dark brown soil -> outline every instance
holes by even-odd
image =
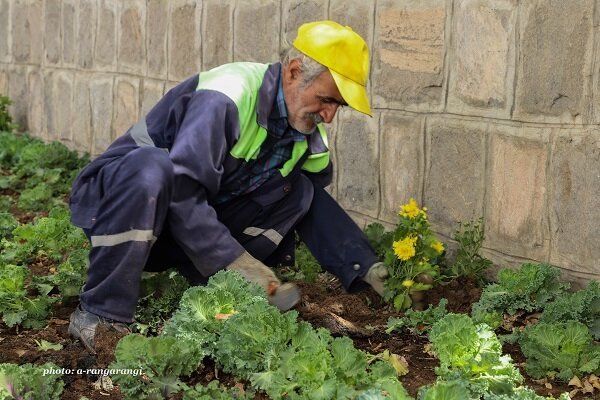
[[[403,315],[383,302],[375,292],[368,290],[355,294],[346,293],[335,278],[324,273],[316,284],[298,282],[302,289],[302,301],[296,308],[301,318],[318,327],[327,327],[336,336],[349,336],[357,347],[367,352],[375,354],[387,350],[402,357],[408,362],[409,373],[399,378],[409,393],[414,397],[419,387],[432,383],[435,379],[435,368],[438,364],[437,359],[426,351],[428,341],[425,337],[407,332],[386,334],[385,329],[389,317]],[[19,364],[53,362],[62,368],[83,369],[106,368],[114,357],[114,350],[120,336],[113,331],[100,330],[96,336],[97,354],[92,356],[78,341],[71,340],[67,332],[69,315],[78,303],[74,300],[66,304],[58,303],[54,305],[53,314],[47,327],[39,331],[10,329],[0,323],[0,363],[9,362]],[[442,298],[448,299],[448,310],[455,312],[469,312],[471,304],[479,299],[480,289],[470,280],[457,280],[429,291],[427,301],[436,304]],[[99,376],[91,373],[64,375],[65,389],[62,398],[66,400],[79,400],[82,395],[93,400],[123,398],[117,386],[109,391],[100,385]],[[232,376],[219,371],[212,362],[208,361],[187,380],[187,384],[207,383],[216,378],[228,386],[237,385],[244,388],[244,384]],[[561,393],[569,390],[569,386],[553,384],[551,390],[544,384],[527,379],[525,383],[542,395],[552,395],[556,397]],[[64,345],[61,351],[40,351],[35,341],[43,340]],[[505,346],[505,351],[512,356],[517,365],[521,365],[524,359],[517,346]],[[255,399],[267,399],[264,395],[258,394]],[[583,395],[576,395],[573,399],[582,399]]]

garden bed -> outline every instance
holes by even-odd
[[[78,304],[77,294],[85,277],[85,261],[88,245],[81,232],[68,223],[68,213],[65,202],[70,182],[77,169],[86,162],[56,143],[47,148],[38,141],[30,143],[22,138],[13,139],[0,132],[0,140],[4,153],[0,151],[0,203],[4,208],[0,213],[3,220],[0,254],[3,272],[13,271],[13,285],[21,281],[24,291],[0,295],[23,301],[23,310],[1,304],[4,315],[0,325],[0,363],[43,365],[52,362],[62,373],[53,372],[65,385],[60,398],[68,400],[123,398],[119,386],[101,373],[116,361],[115,350],[122,336],[100,328],[96,337],[97,354],[91,354],[78,342],[68,335],[69,316]],[[298,284],[302,291],[302,300],[295,308],[299,321],[308,322],[314,329],[325,328],[336,338],[350,338],[356,348],[369,355],[392,354],[408,368],[397,377],[410,396],[416,397],[420,388],[433,384],[438,378],[436,371],[440,363],[425,332],[412,329],[394,330],[388,329],[389,320],[405,316],[403,301],[388,304],[371,289],[352,294],[346,293],[336,278],[326,273],[315,273],[313,265],[313,279],[300,280],[301,270],[278,270],[278,274]],[[408,298],[414,288],[427,288],[423,304],[437,306],[445,298],[447,312],[469,315],[482,294],[481,280],[459,275],[448,279],[439,279],[430,287],[406,278],[400,286]],[[153,337],[161,333],[163,324],[176,309],[185,287],[172,275],[158,283],[146,281],[147,296],[139,302],[137,331]],[[193,373],[179,376],[185,385],[207,385],[216,380],[225,388],[238,388],[256,393],[254,399],[269,399],[265,392],[250,387],[250,382],[239,378],[236,374],[222,372],[219,362],[207,356]],[[503,344],[501,351],[510,357],[524,378],[523,384],[535,390],[538,395],[557,397],[574,389],[562,380],[535,380],[529,377],[525,368],[526,358],[517,344]],[[509,318],[514,326],[522,328],[536,319],[538,313],[511,312]],[[572,392],[572,399],[599,398],[597,390],[588,391],[587,397],[581,390]],[[152,293],[167,294],[166,282],[179,287],[170,293],[169,302],[159,303],[162,298]],[[161,315],[145,315],[145,309],[158,304]],[[425,212],[413,204],[412,212],[426,221]],[[553,289],[560,293],[561,287],[548,280]],[[432,239],[432,248],[442,248],[440,243]],[[544,299],[551,299],[554,294],[545,291]],[[180,393],[168,398],[181,399],[184,394]],[[510,333],[502,328],[496,327],[496,332]],[[46,306],[50,313],[39,312]],[[306,261],[306,252],[298,259]],[[435,272],[432,266],[426,263],[429,270]],[[41,165],[32,165],[33,159]]]

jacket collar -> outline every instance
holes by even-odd
[[[275,102],[279,86],[279,82],[281,69],[281,64],[280,62],[269,65],[264,77],[263,82],[259,90],[256,112],[257,112],[257,121],[259,125],[266,129],[268,125],[268,119],[272,109],[275,105]]]

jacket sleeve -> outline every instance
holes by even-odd
[[[173,197],[168,220],[170,231],[199,271],[206,276],[210,276],[229,264],[243,253],[244,249],[232,236],[227,227],[220,223],[213,208],[207,200],[218,193],[223,172],[223,163],[233,142],[239,138],[239,127],[237,110],[231,99],[220,93],[206,90],[202,90],[195,93],[190,99],[176,133],[170,153],[174,168],[175,181]]]

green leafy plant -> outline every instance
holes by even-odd
[[[433,350],[440,361],[440,366],[435,369],[439,380],[450,382],[457,380],[464,381],[470,393],[472,398],[478,398],[487,394],[511,394],[516,386],[522,382],[523,378],[508,355],[502,355],[502,348],[500,342],[492,330],[485,324],[475,324],[466,314],[454,314],[450,313],[432,326],[429,336]]]
[[[108,368],[125,372],[112,375],[113,380],[120,385],[121,392],[129,399],[138,399],[161,400],[188,388],[180,381],[180,376],[189,376],[199,365],[201,357],[195,347],[189,345],[185,341],[181,341],[174,337],[163,336],[155,337],[146,337],[136,334],[131,334],[124,337],[119,341],[115,350],[115,360]]]
[[[600,340],[600,282],[593,280],[590,281],[585,289],[566,293],[559,296],[552,302],[548,303],[545,307],[541,317],[539,321],[546,322],[555,322],[578,321],[586,325],[595,340]]]
[[[50,351],[50,350],[54,351],[58,351],[62,349],[63,345],[59,343],[53,343],[42,339],[41,341],[35,340],[35,342],[37,346],[40,351]]]
[[[136,329],[143,334],[157,334],[165,323],[173,314],[176,310],[183,294],[190,286],[187,280],[175,271],[171,270],[158,273],[145,273],[142,279],[142,284],[141,297],[136,308],[135,323]]]
[[[70,252],[80,249],[86,249],[90,246],[82,230],[71,224],[69,211],[64,207],[57,207],[50,211],[48,217],[42,217],[31,223],[18,226],[12,233],[13,237],[10,242],[2,241],[3,252],[0,256],[0,261],[17,264],[26,264],[40,257],[56,261],[62,261],[68,258]]]
[[[63,391],[64,384],[59,374],[46,373],[52,370],[60,370],[54,363],[47,363],[42,365],[22,364],[24,365],[8,364],[0,364],[0,399],[35,400],[59,400]]]
[[[4,96],[0,96],[0,131],[13,132],[17,127],[17,125],[13,123],[12,117],[9,113],[8,108],[12,102],[8,97]]]
[[[448,313],[446,309],[448,299],[442,298],[437,306],[430,305],[427,310],[420,311],[409,309],[406,311],[403,317],[391,317],[388,319],[386,333],[390,333],[393,331],[400,331],[404,329],[408,329],[412,332],[420,335],[428,332],[433,324],[438,321]]]
[[[600,374],[600,345],[593,343],[592,337],[586,325],[576,321],[567,322],[555,322],[551,323],[541,322],[527,326],[519,336],[519,344],[526,359],[525,370],[532,377],[538,379],[546,377],[567,382],[574,376],[582,376],[588,374]]]
[[[196,386],[185,391],[183,398],[183,400],[247,400],[254,399],[254,392],[250,391],[250,392],[243,391],[237,387],[230,388],[222,387],[218,380],[214,380],[205,386],[198,384]]]
[[[560,270],[547,264],[524,263],[516,270],[508,268],[501,269],[497,275],[497,283],[490,284],[483,289],[480,300],[472,306],[472,316],[475,321],[486,323],[495,329],[501,326],[504,314],[514,315],[519,311],[531,312],[542,311],[547,304],[564,295],[570,284],[559,282]]]
[[[19,325],[25,328],[30,328],[39,329],[45,326],[49,315],[51,304],[57,299],[47,296],[48,293],[40,293],[36,296],[32,296],[28,293],[30,289],[26,283],[27,279],[31,276],[29,270],[23,267],[14,265],[5,265],[0,271],[0,313],[4,322],[9,327]]]
[[[246,281],[237,273],[230,271],[221,271],[210,278],[207,286],[190,288],[184,293],[178,310],[166,324],[163,335],[174,337],[203,356],[212,358],[223,370],[243,379],[249,380],[253,388],[263,390],[273,398],[299,399],[362,398],[383,399],[389,397],[402,400],[409,398],[396,376],[396,371],[389,362],[371,357],[355,348],[349,338],[333,339],[326,329],[315,330],[309,323],[297,321],[297,311],[291,311],[283,314],[267,302],[264,289]]]
[[[484,238],[484,225],[483,218],[479,219],[466,222],[461,222],[458,229],[454,233],[453,238],[458,244],[458,246],[456,258],[450,269],[453,277],[465,276],[476,280],[483,284],[486,270],[492,265],[491,261],[483,257],[479,254]]]
[[[7,212],[0,212],[0,239],[12,239],[12,233],[15,228],[19,226],[19,223],[15,217],[11,213]]]
[[[393,303],[396,309],[403,310],[410,308],[413,302],[421,302],[422,298],[419,294],[431,288],[435,280],[440,274],[440,268],[436,263],[444,251],[444,244],[439,241],[431,230],[425,208],[420,208],[413,198],[408,203],[400,207],[398,224],[391,234],[384,233],[381,226],[376,225],[366,229],[366,233],[371,242],[375,242],[375,250],[383,253],[383,262],[387,267],[390,274],[385,283],[384,299]]]

